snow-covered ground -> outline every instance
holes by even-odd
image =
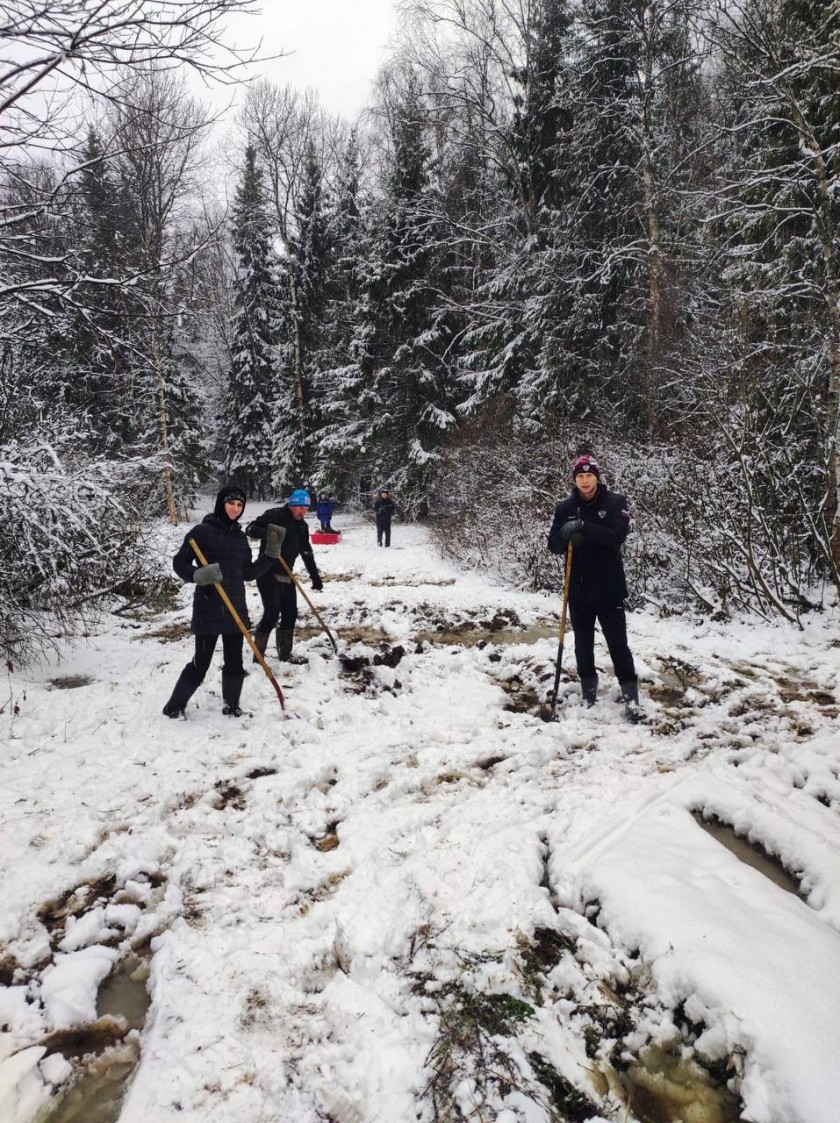
[[[837,615],[811,620],[804,631],[748,621],[728,625],[635,613],[628,618],[647,724],[626,722],[603,648],[601,698],[592,711],[578,705],[575,678],[565,676],[556,722],[542,721],[540,707],[551,687],[559,600],[495,585],[441,560],[423,528],[395,526],[391,549],[377,549],[373,527],[346,521],[341,545],[316,548],[326,587],[312,598],[340,639],[337,659],[302,603],[304,667],[280,667],[286,714],[257,666],[245,683],[243,720],[222,716],[218,661],[181,722],[163,718],[161,708],[190,652],[188,587],[174,612],[110,618],[51,665],[9,675],[3,715],[0,799],[0,1120],[28,1123],[58,1100],[71,1079],[124,1035],[125,1024],[97,1016],[96,990],[133,950],[150,960],[151,1007],[126,1042],[141,1054],[119,1116],[121,1123],[316,1123],[388,1123],[441,1119],[520,1121],[645,1118],[645,1095],[675,1090],[649,1058],[701,1056],[714,1084],[740,1094],[742,1118],[760,1123],[836,1123],[840,1112],[840,743],[837,720],[840,635]],[[717,818],[779,859],[798,885],[798,896],[748,865],[700,825]],[[732,1104],[682,1112],[685,1120],[734,1119]],[[172,553],[183,529],[161,531],[162,553]],[[640,1052],[652,1071],[629,1069]],[[258,618],[258,593],[249,589],[252,619]]]

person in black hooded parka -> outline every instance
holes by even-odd
[[[241,716],[239,703],[244,675],[242,653],[244,637],[214,585],[221,582],[244,625],[249,625],[244,582],[256,580],[274,564],[272,558],[264,555],[252,562],[250,547],[239,523],[245,506],[245,494],[237,485],[227,485],[218,492],[213,513],[205,516],[201,523],[191,529],[173,559],[173,569],[183,581],[195,584],[191,628],[195,636],[195,653],[192,661],[185,666],[163,711],[166,716],[174,718],[184,715],[187,703],[204,678],[210,666],[218,637],[222,637],[224,659],[222,671],[223,714]],[[201,566],[188,541],[193,537],[209,563]]]
[[[600,624],[628,712],[632,717],[639,702],[638,683],[633,657],[628,644],[624,601],[628,593],[620,550],[631,528],[626,496],[608,490],[601,481],[600,467],[594,457],[587,454],[578,458],[572,466],[573,490],[570,496],[557,505],[548,539],[548,549],[554,554],[566,554],[570,541],[573,548],[569,592],[569,611],[574,634],[576,659],[583,700],[589,707],[596,702],[598,681],[594,655],[594,634],[596,619]]]

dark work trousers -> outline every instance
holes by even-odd
[[[570,602],[569,606],[571,623],[574,633],[576,661],[579,679],[596,677],[596,670],[594,656],[594,633],[596,618],[601,627],[617,677],[620,682],[635,681],[636,675],[633,657],[628,647],[625,610],[621,604],[615,605],[608,603]]]
[[[391,520],[380,520],[378,517],[376,521],[377,535],[377,543],[381,546],[384,538],[384,546],[390,547],[391,525]]]
[[[297,589],[292,581],[283,582],[278,581],[273,574],[266,574],[256,581],[263,605],[263,615],[256,628],[257,632],[270,633],[278,622],[281,630],[293,630],[297,619]]]
[[[238,631],[232,634],[225,634],[221,636],[223,647],[223,674],[240,676],[244,675],[243,660],[243,635]],[[193,660],[193,664],[200,677],[199,681],[203,680],[210,666],[217,641],[218,635],[195,635],[195,654]]]

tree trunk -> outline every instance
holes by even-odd
[[[156,318],[152,325],[153,353],[159,401],[159,425],[160,445],[164,457],[163,478],[167,511],[170,524],[176,526],[180,523],[174,491],[172,466],[169,447],[168,424],[168,408],[164,365],[162,360],[159,336],[159,325]]]
[[[662,297],[662,259],[660,207],[653,156],[652,114],[655,25],[657,18],[656,5],[652,3],[647,6],[643,17],[645,34],[644,79],[644,93],[642,127],[642,171],[648,244],[647,274],[648,278],[648,313],[645,380],[646,423],[649,436],[653,434],[657,413],[653,371],[660,357],[661,345]]]
[[[812,164],[819,194],[820,206],[815,215],[821,246],[826,278],[825,292],[828,334],[829,379],[826,424],[826,459],[827,467],[825,507],[830,538],[829,544],[833,583],[840,593],[840,508],[837,501],[840,496],[840,269],[834,231],[831,226],[831,183],[828,169],[819,143],[793,92],[788,90],[787,95],[802,141],[812,155]]]

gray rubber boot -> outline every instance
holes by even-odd
[[[308,659],[292,655],[294,637],[294,633],[293,629],[283,629],[277,628],[276,635],[277,652],[279,661],[297,665],[308,664]]]
[[[580,679],[581,692],[584,704],[588,707],[594,706],[597,699],[598,675]]]
[[[254,643],[261,655],[265,656],[270,633],[258,631],[254,633],[253,638]],[[257,663],[259,662],[255,655],[252,662]]]

